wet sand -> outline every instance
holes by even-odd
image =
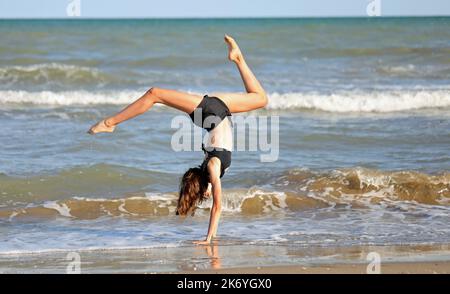
[[[237,274],[256,273],[267,274],[290,273],[294,274],[337,273],[365,274],[369,265],[375,263],[374,254],[379,257],[381,273],[450,273],[450,248],[448,244],[436,245],[370,246],[336,247],[319,247],[281,246],[277,245],[267,246],[243,244],[223,243],[219,245],[203,246],[195,246],[187,243],[180,247],[127,249],[67,251],[56,251],[36,253],[23,253],[0,255],[0,273],[66,273],[72,269],[74,253],[79,255],[81,273],[147,273],[151,274],[162,273],[232,273]]]
[[[367,274],[367,264],[326,264],[328,265],[308,266],[280,266],[258,267],[234,268],[210,270],[190,271],[184,272],[188,274]],[[445,261],[443,262],[414,262],[392,263],[381,264],[380,269],[381,274],[450,274],[450,262]]]

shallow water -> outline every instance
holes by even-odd
[[[115,112],[154,85],[199,93],[218,91],[239,91],[243,89],[235,68],[227,62],[222,36],[227,32],[235,36],[270,96],[268,108],[253,115],[279,116],[279,156],[276,162],[260,162],[261,150],[253,152],[234,152],[232,166],[224,178],[224,213],[220,228],[221,242],[258,245],[333,246],[418,244],[444,244],[449,242],[450,156],[450,18],[402,18],[395,19],[183,20],[0,21],[0,143],[0,255],[61,250],[164,247],[182,246],[206,234],[209,203],[203,203],[196,216],[182,221],[174,215],[178,181],[184,170],[201,162],[203,152],[174,152],[171,147],[171,139],[176,130],[170,127],[176,112],[161,106],[118,127],[115,133],[89,137],[85,131],[98,119]]]

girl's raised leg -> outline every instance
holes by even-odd
[[[232,113],[241,112],[246,112],[267,106],[268,99],[265,91],[247,64],[239,47],[234,39],[227,35],[226,34],[225,39],[229,49],[228,58],[236,64],[244,84],[247,93],[219,93],[211,94],[218,97],[225,102]]]

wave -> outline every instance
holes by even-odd
[[[429,90],[427,91],[378,91],[366,92],[356,91],[340,92],[328,95],[312,93],[293,93],[281,94],[275,93],[270,96],[269,109],[304,109],[343,113],[344,112],[391,112],[406,111],[430,108],[439,108],[450,107],[450,90]]]
[[[350,168],[323,172],[316,172],[305,169],[291,170],[286,173],[275,181],[274,186],[282,188],[286,191],[292,191],[298,193],[303,193],[311,197],[318,197],[322,200],[331,203],[357,203],[363,205],[368,205],[384,203],[399,203],[410,202],[418,204],[444,206],[450,206],[450,173],[446,172],[436,175],[430,175],[413,171],[400,171],[392,172],[361,168]]]
[[[266,108],[270,110],[291,110],[300,109],[342,113],[343,112],[393,112],[414,110],[432,108],[441,108],[450,107],[450,90],[442,89],[443,90],[393,91],[373,91],[369,92],[355,91],[338,92],[331,94],[307,93],[284,93],[286,94],[275,93],[269,94],[269,103]],[[0,104],[8,104],[19,105],[23,104],[60,106],[81,105],[98,105],[103,104],[122,105],[130,103],[142,95],[143,91],[131,91],[127,90],[117,91],[99,91],[95,92],[83,91],[63,91],[59,92],[47,91],[33,92],[8,90],[10,91],[0,91]]]
[[[387,65],[376,67],[375,70],[378,74],[392,77],[397,78],[420,78],[440,80],[448,79],[450,71],[450,67],[445,65],[437,66],[418,66],[411,64],[404,65],[399,65],[391,66]]]
[[[362,47],[358,48],[347,48],[339,49],[330,47],[332,48],[319,48],[314,50],[311,54],[312,56],[317,57],[329,58],[332,57],[361,57],[384,56],[396,56],[415,55],[423,57],[435,56],[437,55],[442,56],[446,56],[450,53],[450,49],[445,47],[441,48],[437,47],[406,47],[374,48],[366,48]]]
[[[78,91],[63,91],[59,92],[47,91],[34,92],[24,91],[15,91],[9,90],[7,91],[0,91],[0,104],[22,104],[43,105],[60,106],[83,105],[100,105],[105,104],[118,105],[122,105],[130,103],[142,95],[144,91],[108,91],[100,92]]]
[[[350,168],[322,172],[305,169],[293,169],[274,177],[264,188],[256,186],[249,189],[236,188],[224,190],[223,209],[225,213],[247,215],[263,215],[277,213],[284,213],[340,207],[346,207],[354,209],[369,208],[375,206],[409,212],[417,211],[418,207],[433,207],[447,210],[450,206],[450,172],[433,175],[411,171],[402,171],[394,172],[360,168]],[[74,169],[49,177],[37,177],[33,179],[19,179],[2,176],[0,193],[12,201],[5,201],[0,207],[0,219],[47,218],[63,217],[81,219],[94,219],[102,217],[133,217],[142,218],[174,215],[177,202],[177,192],[165,193],[144,192],[153,189],[149,184],[164,180],[168,175],[155,176],[153,172],[148,172],[136,169],[102,166],[85,168],[86,174],[78,177],[80,169]],[[207,213],[211,205],[211,199],[199,205],[199,213]],[[98,198],[91,195],[103,195],[108,197]],[[128,172],[126,176],[117,171]],[[173,175],[169,181],[173,184]],[[65,194],[64,198],[57,193]]]
[[[74,167],[69,169],[60,171],[55,174],[44,174],[22,177],[10,176],[0,173],[0,206],[14,207],[24,205],[31,205],[47,201],[59,200],[76,196],[80,196],[105,195],[112,196],[131,191],[138,191],[154,183],[165,184],[173,178],[173,175],[156,171],[152,171],[117,165],[105,164],[94,164],[96,165]]]
[[[144,193],[140,195],[114,199],[97,198],[75,197],[69,199],[48,201],[41,204],[33,205],[33,204],[22,207],[8,208],[0,209],[0,219],[46,218],[65,217],[79,219],[96,219],[102,217],[128,217],[143,218],[147,217],[175,215],[177,200],[177,195],[174,193]],[[311,198],[303,199],[297,195],[290,193],[268,191],[264,191],[259,189],[252,189],[248,190],[233,190],[225,192],[222,205],[224,213],[237,213],[247,215],[257,215],[275,212],[292,211],[298,211],[308,209],[327,207],[327,203],[323,201]],[[208,211],[211,206],[211,199],[199,205],[199,211]]]
[[[69,85],[96,86],[108,83],[111,83],[115,81],[114,77],[103,72],[96,68],[77,65],[58,63],[53,62],[51,63],[43,63],[28,65],[20,65],[0,67],[0,83],[9,87],[13,86],[15,87],[35,85],[36,86],[45,85],[45,87],[63,85]]]
[[[419,69],[417,69],[417,67],[412,64],[407,64],[409,65],[397,66],[382,66],[378,68],[377,67],[377,72],[382,73],[389,75],[395,76],[404,75],[411,75],[411,76],[419,71]]]

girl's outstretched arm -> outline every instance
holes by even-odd
[[[209,173],[213,196],[213,204],[211,209],[209,225],[208,232],[205,240],[198,241],[193,242],[198,245],[204,245],[209,244],[216,235],[220,218],[222,206],[221,205],[222,192],[221,187],[220,173],[221,163],[219,159],[214,157],[209,160],[207,168]]]

